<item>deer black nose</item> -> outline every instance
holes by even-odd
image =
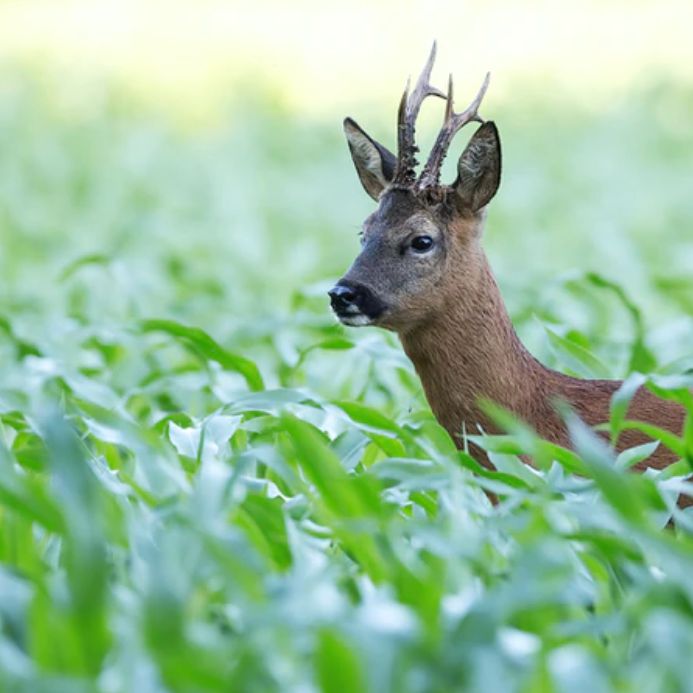
[[[357,294],[356,290],[349,286],[342,284],[336,284],[328,293],[331,300],[331,305],[335,312],[342,312],[353,306],[357,298]]]
[[[328,292],[333,310],[337,316],[343,323],[351,325],[360,325],[369,324],[380,317],[386,309],[385,305],[370,288],[358,282],[342,279]]]

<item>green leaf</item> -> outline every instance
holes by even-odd
[[[99,253],[93,253],[81,256],[69,263],[65,267],[60,273],[58,277],[58,281],[62,282],[74,275],[81,268],[92,265],[102,266],[106,267],[110,265],[113,260],[107,255]]]
[[[278,570],[286,570],[291,564],[292,560],[284,518],[282,510],[284,504],[280,498],[272,499],[253,494],[247,497],[237,511],[235,521],[244,528],[259,551],[267,556]]]
[[[610,428],[611,442],[612,446],[616,445],[624,423],[630,403],[638,390],[643,386],[646,381],[646,377],[639,373],[633,373],[627,378],[611,397],[610,406]]]
[[[170,320],[153,319],[140,322],[140,328],[142,332],[163,332],[173,337],[206,359],[219,363],[224,369],[238,373],[243,376],[251,390],[258,391],[264,388],[263,380],[257,367],[251,360],[228,351],[219,345],[216,341],[200,328],[187,326]]]
[[[319,634],[315,657],[316,675],[322,693],[364,693],[368,688],[362,669],[361,660],[338,631],[331,629],[323,629]]]
[[[659,446],[659,441],[653,441],[651,442],[636,446],[622,451],[616,458],[615,465],[618,469],[629,469],[645,461],[654,454]]]
[[[644,328],[642,316],[636,305],[628,296],[622,287],[615,282],[609,280],[595,273],[588,273],[584,276],[593,286],[609,291],[616,296],[629,313],[633,323],[635,334],[631,349],[630,361],[628,367],[629,372],[649,372],[655,369],[657,365],[657,360],[649,348],[644,343]]]
[[[286,415],[283,419],[284,427],[289,434],[296,449],[298,462],[326,504],[338,515],[357,517],[368,513],[368,506],[377,501],[371,498],[366,499],[359,490],[357,485],[352,482],[334,453],[330,448],[325,438],[316,428],[305,422]]]
[[[609,503],[616,510],[633,525],[640,526],[646,521],[645,506],[642,497],[636,488],[635,477],[629,477],[615,467],[612,452],[598,436],[573,414],[567,414],[567,425],[573,445],[585,463],[591,475]]]
[[[481,477],[495,481],[512,488],[529,490],[531,487],[523,479],[516,476],[499,471],[490,470],[484,467],[480,464],[472,457],[468,453],[459,452],[459,460],[461,465]]]
[[[550,345],[565,364],[574,372],[582,377],[593,378],[608,378],[610,374],[608,367],[597,357],[584,347],[566,338],[559,335],[547,326],[543,326],[548,336]]]
[[[391,457],[402,457],[406,455],[405,446],[399,438],[409,441],[411,440],[409,434],[388,418],[373,408],[354,402],[338,402],[337,407],[343,412],[387,455]]]

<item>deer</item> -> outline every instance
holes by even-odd
[[[437,51],[434,43],[427,61],[412,91],[408,82],[398,107],[397,156],[366,133],[352,118],[345,118],[343,125],[351,157],[364,190],[378,205],[363,223],[360,252],[346,273],[328,293],[332,309],[340,322],[348,326],[375,325],[396,332],[419,377],[432,412],[460,449],[465,448],[485,467],[493,468],[487,454],[477,446],[467,445],[465,432],[502,433],[483,402],[493,401],[530,426],[547,441],[570,449],[570,435],[555,402],[565,402],[588,426],[595,427],[608,421],[611,398],[623,383],[619,380],[577,379],[543,365],[525,348],[514,328],[481,243],[489,204],[499,188],[501,175],[501,143],[496,123],[482,119],[478,112],[489,85],[488,73],[475,97],[463,111],[454,111],[452,75],[445,94],[429,83]],[[683,429],[686,410],[676,402],[661,399],[644,387],[639,387],[629,403],[627,419],[653,424],[679,435]],[[423,101],[430,96],[445,99],[444,121],[418,177],[415,126]],[[456,179],[449,186],[440,182],[442,164],[455,135],[469,123],[479,123],[458,160]],[[651,456],[635,464],[635,470],[662,469],[679,459],[675,453],[660,444]],[[630,428],[619,437],[615,448],[619,451],[650,441],[648,436]],[[681,507],[693,504],[693,499],[684,495],[678,500]]]

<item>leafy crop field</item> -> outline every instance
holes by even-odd
[[[325,292],[356,254],[358,228],[371,207],[351,168],[338,121],[309,121],[281,108],[270,93],[259,93],[213,128],[186,132],[164,115],[140,108],[114,87],[94,92],[88,108],[70,109],[33,81],[5,76],[0,91],[0,691],[39,693],[271,692],[322,693],[693,691],[693,516],[675,508],[693,460],[693,425],[681,437],[658,435],[682,460],[667,472],[636,477],[626,469],[653,451],[650,445],[614,457],[592,432],[571,418],[576,453],[555,449],[500,412],[509,434],[477,441],[492,452],[498,472],[487,472],[454,445],[429,412],[414,372],[393,336],[374,330],[344,330],[330,317]],[[655,391],[693,407],[688,391],[693,355],[693,136],[690,129],[693,92],[660,83],[595,112],[529,98],[495,114],[505,143],[505,179],[488,221],[486,245],[519,332],[544,363],[580,376],[619,377],[646,372]],[[621,431],[628,387],[614,403],[611,434]],[[390,119],[363,123],[391,143]],[[536,471],[518,461],[520,452],[535,456]],[[488,503],[487,489],[502,498],[497,507]]]

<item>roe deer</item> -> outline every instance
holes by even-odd
[[[362,250],[345,276],[329,291],[333,310],[344,325],[378,325],[396,332],[416,369],[433,412],[460,447],[464,444],[462,431],[500,432],[478,404],[483,398],[498,403],[532,426],[544,439],[569,447],[568,433],[554,406],[556,400],[565,400],[588,425],[608,422],[610,399],[622,381],[576,379],[545,367],[526,350],[513,328],[480,242],[488,204],[500,186],[501,152],[498,130],[493,122],[482,120],[477,112],[488,86],[488,74],[477,96],[462,113],[454,113],[451,78],[446,96],[429,83],[435,55],[435,44],[413,91],[405,90],[398,111],[398,156],[370,137],[349,117],[343,123],[351,155],[363,187],[379,206],[363,223]],[[416,177],[415,123],[423,100],[430,95],[446,98],[445,120],[420,175]],[[677,434],[682,431],[685,411],[679,404],[661,400],[642,387],[632,399],[627,418],[653,423]],[[450,185],[439,184],[441,165],[455,133],[472,120],[481,123],[459,159],[456,180]],[[677,460],[676,455],[660,445],[654,454],[635,468],[661,468]],[[648,441],[647,437],[631,429],[619,438],[619,450]],[[473,454],[488,467],[489,461],[479,449]],[[693,502],[684,496],[682,504]]]

